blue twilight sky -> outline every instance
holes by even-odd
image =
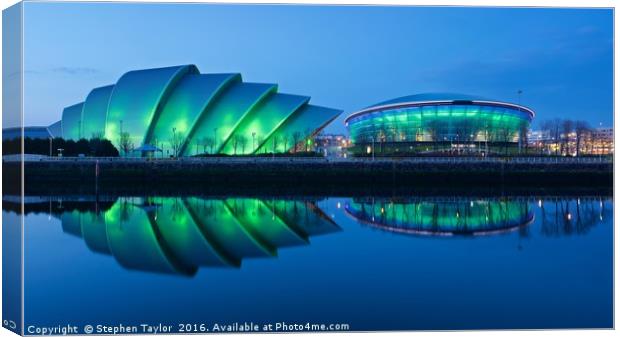
[[[84,3],[49,3],[29,2],[24,8],[25,125],[46,125],[59,120],[63,107],[82,101],[92,88],[113,83],[125,72],[134,69],[194,63],[203,72],[241,72],[245,81],[278,83],[280,92],[309,95],[312,103],[342,109],[346,112],[327,128],[326,132],[344,132],[343,118],[349,113],[377,102],[404,95],[426,92],[458,92],[517,102],[517,90],[523,89],[522,103],[537,111],[535,128],[541,120],[557,117],[588,120],[593,126],[613,124],[613,12],[609,9],[577,9],[420,7],[259,5]]]

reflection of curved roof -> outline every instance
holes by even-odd
[[[435,235],[442,236],[465,235],[489,235],[512,231],[532,223],[534,215],[527,201],[509,200],[490,200],[481,200],[458,201],[450,200],[409,200],[394,202],[387,200],[376,200],[370,201],[358,200],[345,204],[345,212],[360,223],[387,231],[415,235]]]
[[[239,267],[243,258],[275,256],[279,248],[308,244],[310,236],[338,231],[339,227],[311,201],[293,200],[265,200],[250,198],[206,199],[194,197],[175,198],[171,197],[121,198],[109,209],[101,213],[73,211],[61,214],[63,231],[72,235],[81,236],[92,251],[112,255],[124,268],[164,273],[193,275],[200,266]]]
[[[126,139],[135,149],[147,143],[162,148],[172,149],[183,155],[201,154],[206,151],[208,138],[212,138],[211,146],[217,153],[246,154],[271,150],[275,148],[262,145],[275,134],[288,137],[288,141],[279,141],[288,146],[274,146],[279,152],[286,152],[295,145],[290,140],[294,132],[300,135],[297,139],[302,140],[316,133],[342,111],[315,106],[308,110],[309,97],[277,93],[277,84],[243,83],[240,74],[200,74],[195,65],[183,65],[170,67],[130,71],[121,76],[117,83],[92,90],[85,102],[65,108],[61,122],[64,139],[90,138],[94,135],[102,135],[120,148],[121,138]],[[242,140],[244,145],[237,151],[238,140]],[[304,120],[305,126],[290,122]],[[246,146],[249,138],[254,146]]]
[[[456,93],[424,93],[404,96],[380,102],[367,107],[348,116],[345,120],[346,123],[353,118],[372,112],[390,109],[429,105],[442,104],[475,104],[497,106],[506,108],[510,108],[524,112],[528,114],[531,119],[536,115],[533,110],[525,106],[507,102],[503,102],[478,96]]]

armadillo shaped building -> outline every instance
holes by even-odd
[[[116,84],[93,89],[83,102],[64,108],[61,123],[63,138],[73,140],[96,137],[108,139],[119,149],[122,155],[129,155],[135,152],[129,151],[148,145],[182,157],[206,153],[217,154],[241,154],[287,152],[317,133],[343,111],[309,104],[310,97],[280,93],[276,84],[253,83],[243,82],[240,74],[200,74],[195,64],[169,67],[130,71],[121,76]]]

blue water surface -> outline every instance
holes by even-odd
[[[124,266],[113,255],[95,252],[87,246],[84,238],[71,232],[61,215],[44,212],[27,214],[25,220],[25,326],[155,324],[205,323],[209,328],[215,323],[345,323],[351,330],[488,329],[609,328],[613,326],[613,223],[612,200],[604,197],[521,198],[513,219],[497,224],[465,228],[451,225],[452,216],[461,219],[465,216],[460,207],[485,202],[485,198],[461,198],[456,212],[451,198],[421,199],[437,215],[430,220],[385,216],[394,204],[408,204],[407,200],[380,199],[381,208],[376,206],[377,199],[335,198],[317,199],[315,205],[335,227],[327,233],[308,236],[307,241],[279,247],[275,256],[242,257],[240,268],[200,266],[194,274],[166,273]],[[138,254],[138,242],[126,242],[129,254]]]

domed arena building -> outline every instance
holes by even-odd
[[[437,154],[476,154],[480,155],[517,153],[526,143],[527,130],[535,114],[533,110],[519,104],[507,103],[481,97],[460,94],[440,93],[428,93],[401,97],[375,104],[352,114],[345,119],[345,124],[350,132],[351,142],[350,152],[358,156],[380,155]]]
[[[190,156],[208,154],[223,154],[232,155],[291,152],[304,147],[322,129],[343,111],[309,104],[310,97],[279,93],[277,84],[253,83],[243,82],[240,73],[200,74],[196,65],[183,65],[162,68],[128,71],[115,84],[92,89],[83,102],[64,108],[61,124],[63,138],[72,140],[96,138],[105,138],[112,142],[122,156],[142,156],[159,152],[168,156]]]

